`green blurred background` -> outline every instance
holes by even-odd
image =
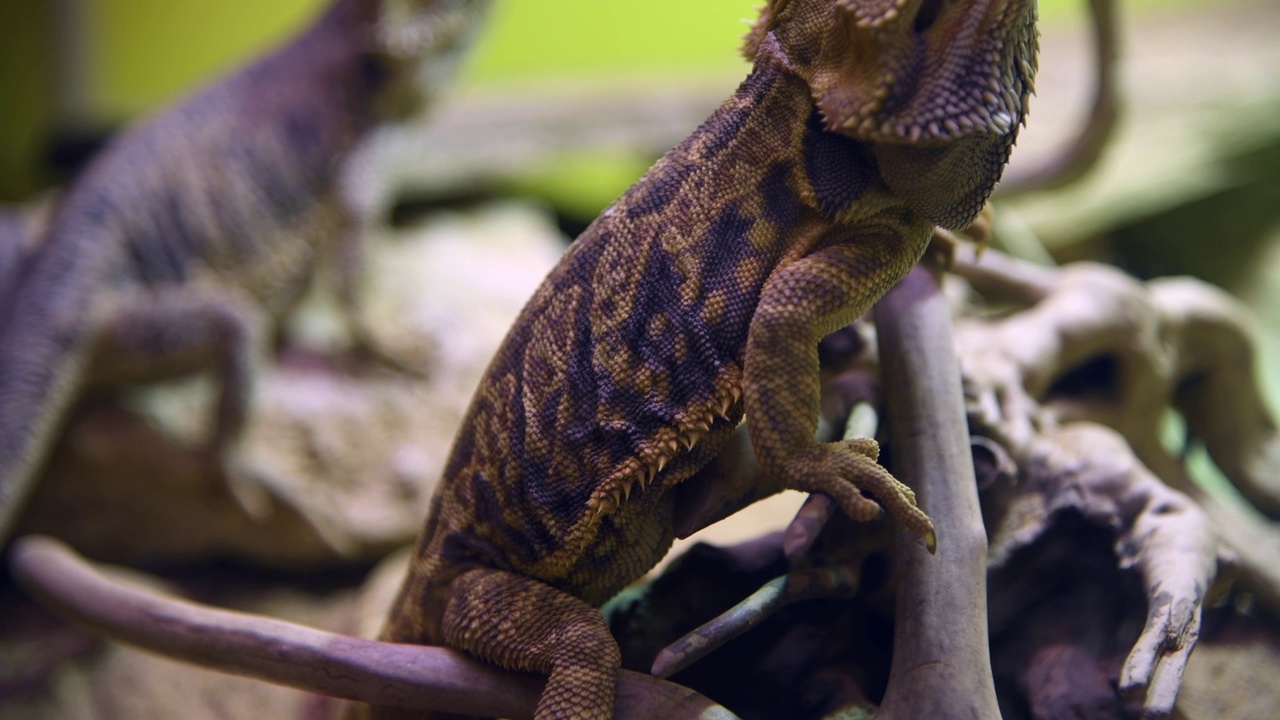
[[[171,99],[288,36],[325,2],[318,0],[2,0],[0,12],[0,201],[19,200],[54,181],[46,162],[54,132],[94,132],[114,127]],[[463,75],[464,88],[524,79],[615,74],[680,75],[742,72],[736,49],[741,35],[760,0],[500,0],[479,49]],[[1085,9],[1085,0],[1041,0],[1041,11],[1047,26],[1079,20]],[[1138,0],[1126,3],[1126,10],[1147,13],[1198,2],[1194,0]]]

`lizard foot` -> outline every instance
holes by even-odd
[[[953,231],[940,227],[935,228],[926,251],[926,257],[932,258],[942,269],[950,271],[956,264],[960,247],[967,245],[966,238],[973,246],[973,261],[976,262],[983,254],[989,243],[993,233],[994,217],[991,205],[989,203],[984,206],[982,211],[968,227],[959,231]]]
[[[931,237],[924,257],[931,259],[944,270],[951,270],[955,265],[958,252],[962,242],[956,234],[944,228],[937,227]]]
[[[532,578],[493,569],[473,569],[462,574],[455,582],[441,623],[447,644],[509,669],[542,673],[549,676],[534,715],[535,720],[608,720],[612,715],[615,687],[621,662],[621,653],[600,612],[582,600]]]
[[[865,521],[877,518],[886,511],[899,523],[922,538],[931,553],[936,550],[936,534],[931,520],[918,506],[914,492],[877,463],[879,447],[873,439],[860,438],[838,442],[814,445],[798,452],[787,460],[783,473],[784,484],[800,491],[826,494],[854,520]]]

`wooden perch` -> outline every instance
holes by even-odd
[[[71,621],[109,637],[175,659],[224,672],[251,677],[325,695],[380,705],[493,717],[531,718],[545,680],[535,676],[506,672],[444,648],[394,644],[343,636],[265,617],[216,609],[168,597],[125,581],[107,577],[57,539],[31,535],[14,542],[9,561],[13,576],[33,597]],[[693,691],[642,674],[623,671],[613,709],[618,718],[733,718],[732,714]]]
[[[968,439],[958,362],[953,341],[950,307],[940,291],[938,280],[925,266],[918,266],[878,303],[874,311],[880,348],[883,385],[892,424],[894,467],[899,477],[914,489],[921,506],[932,518],[938,537],[937,555],[931,556],[905,533],[898,533],[896,557],[901,579],[897,599],[893,658],[888,687],[876,718],[999,718],[988,647],[985,574],[987,549]]]

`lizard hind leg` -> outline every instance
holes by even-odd
[[[535,720],[606,720],[612,716],[614,695],[621,659],[620,651],[599,611],[580,599],[534,579],[506,571],[479,569],[466,572],[451,584],[452,592],[442,622],[446,644],[509,669],[542,673],[550,676],[535,713]]]

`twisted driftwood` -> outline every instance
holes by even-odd
[[[1215,533],[1240,556],[1240,584],[1271,609],[1280,608],[1280,534],[1267,519],[1280,516],[1280,434],[1257,385],[1254,347],[1245,310],[1225,293],[1190,278],[1164,278],[1144,284],[1106,266],[1084,263],[1057,270],[1036,267],[993,253],[979,264],[958,263],[956,270],[980,289],[1033,305],[999,322],[973,321],[960,324],[958,333],[974,419],[1008,447],[1025,447],[1036,433],[1070,421],[1096,422],[1121,433],[1138,460],[1165,482],[1191,497],[1212,519]],[[1202,443],[1209,456],[1242,497],[1208,493],[1189,478],[1181,456],[1193,442]],[[1180,412],[1187,429],[1186,444],[1172,453],[1161,443],[1161,421],[1169,410]]]

